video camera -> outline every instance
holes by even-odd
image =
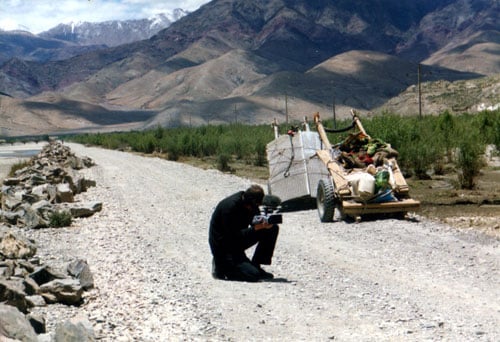
[[[259,208],[260,210],[260,215],[255,215],[252,221],[252,225],[264,223],[271,224],[282,224],[282,216],[279,212],[281,209],[281,200],[279,197],[271,195],[265,195],[263,199],[262,204]]]

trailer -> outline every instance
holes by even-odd
[[[420,202],[409,197],[409,187],[397,163],[396,154],[377,152],[379,159],[373,162],[368,155],[366,160],[360,165],[346,163],[351,155],[345,148],[346,140],[332,146],[326,133],[351,130],[355,131],[350,136],[356,144],[356,139],[360,139],[360,145],[378,142],[366,133],[355,111],[351,111],[353,120],[351,126],[346,129],[338,130],[324,128],[318,112],[314,116],[316,131],[310,130],[306,119],[302,129],[290,130],[287,135],[279,136],[275,125],[275,139],[267,144],[267,154],[269,166],[268,192],[281,198],[283,203],[303,198],[314,198],[321,222],[331,222],[337,220],[352,219],[359,221],[363,216],[371,214],[394,214],[404,218],[408,212],[419,210]]]

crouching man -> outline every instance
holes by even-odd
[[[222,279],[253,282],[273,278],[273,274],[262,269],[261,265],[270,265],[276,243],[279,230],[279,226],[275,224],[262,223],[251,225],[254,216],[259,214],[259,208],[264,197],[264,190],[258,185],[253,185],[245,191],[240,191],[220,201],[212,214],[209,231],[209,243],[213,257],[212,268],[212,276],[217,279]],[[252,261],[246,256],[245,250],[256,245]]]

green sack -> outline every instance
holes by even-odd
[[[378,193],[378,191],[382,190],[382,191],[387,189],[390,188],[389,180],[390,176],[389,171],[385,170],[379,170],[375,175],[375,193]]]

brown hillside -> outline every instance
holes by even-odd
[[[424,115],[431,114],[438,114],[446,110],[452,113],[475,112],[481,111],[487,109],[496,109],[500,108],[500,74],[476,79],[466,80],[461,80],[453,82],[444,81],[428,82],[423,82],[421,90],[422,98],[422,112]],[[379,111],[386,111],[402,114],[408,114],[413,115],[418,114],[419,110],[418,101],[418,89],[414,84],[399,95],[393,98],[376,110]]]
[[[463,71],[480,73],[484,75],[492,75],[500,73],[500,32],[479,32],[457,43],[450,43],[442,49],[436,52],[429,58],[424,61],[425,64],[431,65],[435,65]]]

